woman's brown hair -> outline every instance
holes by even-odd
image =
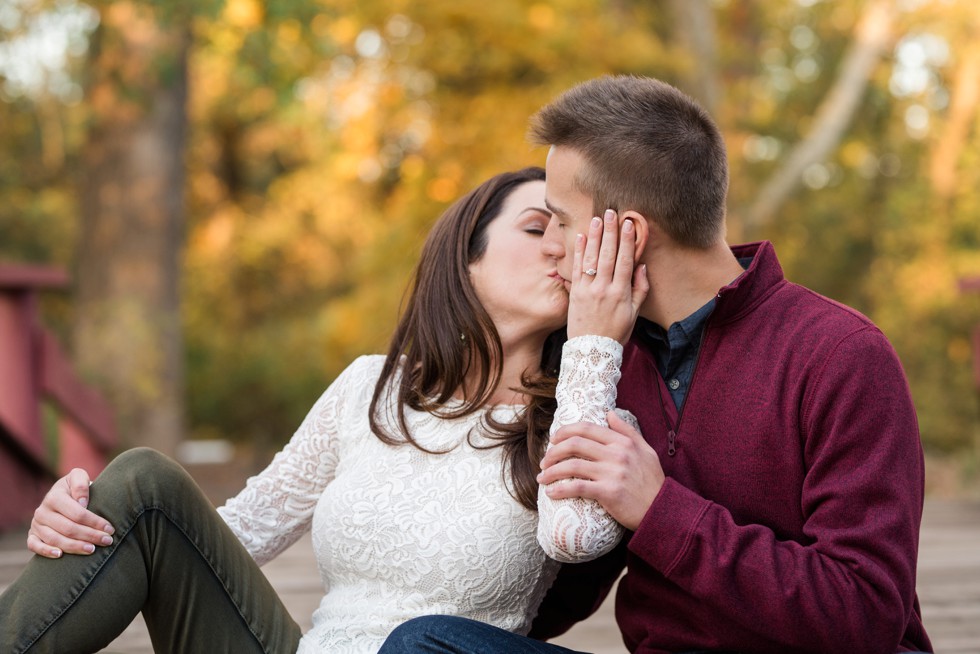
[[[497,175],[456,201],[438,220],[428,236],[415,272],[413,288],[393,338],[370,404],[369,419],[372,430],[381,441],[393,445],[408,443],[429,453],[412,435],[405,418],[406,407],[448,419],[460,418],[484,410],[498,386],[503,368],[503,349],[493,321],[480,302],[469,278],[469,266],[484,255],[487,245],[487,227],[498,216],[509,194],[524,183],[544,180],[544,169],[533,167]],[[512,495],[529,510],[536,510],[537,476],[555,409],[554,393],[564,334],[564,329],[549,336],[542,353],[541,371],[525,373],[520,390],[529,402],[514,423],[497,422],[488,411],[482,419],[495,443],[489,447],[504,447],[506,455],[503,474]],[[388,406],[388,393],[396,392],[397,416],[386,416],[396,420],[400,434],[390,434],[380,413]],[[476,384],[463,384],[471,370],[477,372]],[[452,399],[459,388],[466,394],[462,401]]]

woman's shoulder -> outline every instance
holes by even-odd
[[[352,377],[356,376],[360,377],[367,376],[379,377],[386,361],[386,356],[381,354],[368,354],[359,356],[349,363],[347,367],[338,375],[338,379],[345,377]]]

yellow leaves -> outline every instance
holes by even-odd
[[[528,8],[527,13],[529,23],[535,28],[541,31],[546,31],[554,27],[555,23],[555,11],[552,6],[541,3],[532,5]]]
[[[214,255],[213,259],[224,255],[232,241],[234,235],[235,221],[230,208],[218,212],[199,229],[196,234],[197,246],[209,254]]]
[[[410,155],[403,159],[400,166],[401,176],[408,182],[412,182],[416,180],[423,174],[425,167],[424,160],[419,155]]]
[[[351,48],[361,30],[361,27],[356,19],[350,16],[346,16],[334,19],[330,19],[321,13],[314,20],[314,30],[319,34],[329,35],[331,39],[343,48]]]
[[[430,181],[426,187],[427,195],[432,199],[438,202],[451,202],[457,195],[457,191],[458,187],[456,181],[446,177],[439,177]]]
[[[972,359],[972,347],[970,341],[965,338],[953,338],[949,343],[947,350],[947,354],[950,361],[955,364],[968,364]]]
[[[223,13],[223,18],[231,25],[247,30],[255,29],[262,24],[264,16],[263,8],[258,0],[227,0],[225,6]]]
[[[302,33],[302,27],[298,21],[294,19],[283,20],[277,27],[276,32],[277,38],[284,43],[290,45],[295,45],[300,42]]]
[[[840,158],[842,163],[849,168],[856,169],[861,169],[866,166],[869,159],[875,157],[864,142],[857,140],[850,140],[843,145],[840,151]]]

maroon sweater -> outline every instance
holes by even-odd
[[[628,567],[617,592],[616,617],[631,653],[717,649],[744,652],[883,652],[932,649],[922,624],[915,588],[916,559],[923,497],[923,461],[915,413],[901,365],[884,335],[862,314],[785,280],[771,243],[765,242],[732,248],[737,257],[755,257],[745,275],[719,291],[716,307],[708,320],[691,385],[679,418],[651,353],[635,341],[626,346],[618,404],[637,416],[644,436],[660,456],[667,480],[638,529],[614,552],[593,563],[564,566],[535,623],[531,634],[543,638],[560,633],[596,608],[624,564]],[[673,431],[674,455],[667,454]]]

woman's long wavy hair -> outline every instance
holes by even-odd
[[[434,454],[416,441],[407,425],[405,407],[448,419],[459,418],[484,410],[498,386],[503,370],[503,350],[496,327],[481,303],[470,280],[469,266],[484,255],[488,242],[487,227],[498,216],[507,197],[523,183],[544,180],[544,169],[533,167],[497,175],[456,201],[439,219],[428,236],[414,275],[414,285],[393,337],[380,378],[376,384],[370,406],[370,425],[377,438],[390,445],[406,443]],[[488,447],[504,447],[506,454],[503,475],[512,496],[530,510],[536,510],[537,476],[555,409],[555,389],[565,329],[550,335],[542,352],[541,370],[525,372],[520,390],[529,400],[515,423],[499,423],[487,412],[482,419],[495,443]],[[400,434],[390,433],[381,414],[389,406],[388,393],[397,393],[397,422]],[[478,373],[475,384],[466,377],[471,371]],[[453,395],[462,388],[465,397],[461,402]]]

